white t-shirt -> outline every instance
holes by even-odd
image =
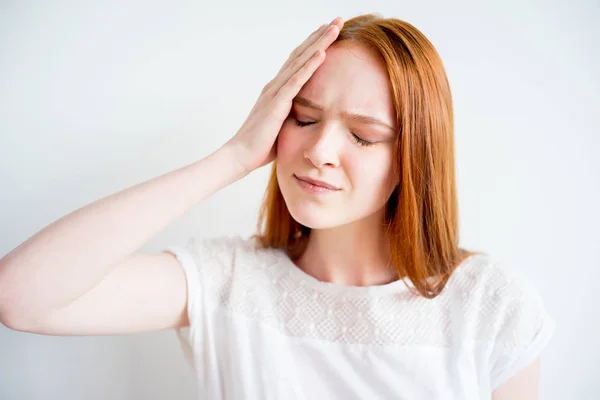
[[[298,268],[282,250],[255,248],[253,240],[239,237],[223,237],[210,239],[192,238],[186,245],[167,248],[182,264],[188,282],[188,313],[191,327],[176,330],[195,371],[200,398],[207,399],[313,400],[332,399],[428,399],[490,399],[492,391],[537,358],[552,336],[556,325],[546,311],[537,290],[518,271],[497,265],[486,255],[471,255],[456,269],[441,294],[432,300],[413,294],[402,280],[379,286],[348,286],[320,281]]]

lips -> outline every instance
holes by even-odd
[[[296,178],[300,180],[308,183],[315,186],[331,190],[339,190],[341,189],[337,187],[326,182],[318,180],[303,176],[300,176],[294,175]]]

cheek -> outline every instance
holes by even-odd
[[[347,166],[354,189],[362,196],[367,196],[377,201],[386,200],[393,187],[392,159],[391,152],[385,152],[371,154],[369,157],[359,157],[352,159],[360,161],[351,162]]]
[[[277,140],[277,159],[278,165],[284,166],[288,164],[296,157],[301,145],[299,138],[294,129],[289,127],[285,123],[280,131]]]

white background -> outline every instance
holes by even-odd
[[[0,1],[0,256],[63,215],[94,200],[189,163],[209,154],[234,135],[248,114],[264,84],[272,78],[293,48],[318,26],[338,15],[347,18],[374,11],[411,22],[434,43],[446,66],[455,101],[457,172],[462,246],[485,251],[499,261],[518,266],[533,280],[557,324],[556,334],[543,354],[541,399],[600,399],[600,325],[596,289],[600,280],[600,211],[599,147],[600,121],[600,6],[598,1],[498,1],[494,2],[367,0],[285,2],[280,0],[245,2],[234,3],[193,1],[63,2]],[[194,382],[172,331],[115,337],[53,337],[14,332],[0,325],[0,399],[190,399]],[[269,170],[265,167],[220,192],[186,213],[141,249],[154,250],[185,241],[190,235],[252,234]]]

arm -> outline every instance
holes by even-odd
[[[540,357],[538,359],[525,368],[520,371],[499,387],[492,392],[492,400],[538,400],[538,394],[540,370]]]
[[[293,99],[323,61],[326,48],[336,39],[342,21],[337,17],[330,25],[326,24],[314,32],[292,52],[276,77],[264,87],[257,102],[237,134],[219,150],[202,160],[94,202],[65,216],[46,227],[0,259],[0,322],[12,329],[47,334],[107,334],[155,330],[187,325],[185,282],[183,270],[174,257],[166,252],[154,254],[134,254],[136,250],[173,220],[216,191],[275,159],[276,138],[290,111]]]
[[[65,216],[46,227],[13,250],[0,260],[0,322],[14,329],[47,334],[96,333],[117,333],[167,328],[186,324],[185,307],[186,303],[185,278],[177,260],[169,254],[133,254],[137,249],[174,219],[216,191],[246,174],[230,147],[224,146],[213,154],[195,163],[142,183],[94,202]]]

